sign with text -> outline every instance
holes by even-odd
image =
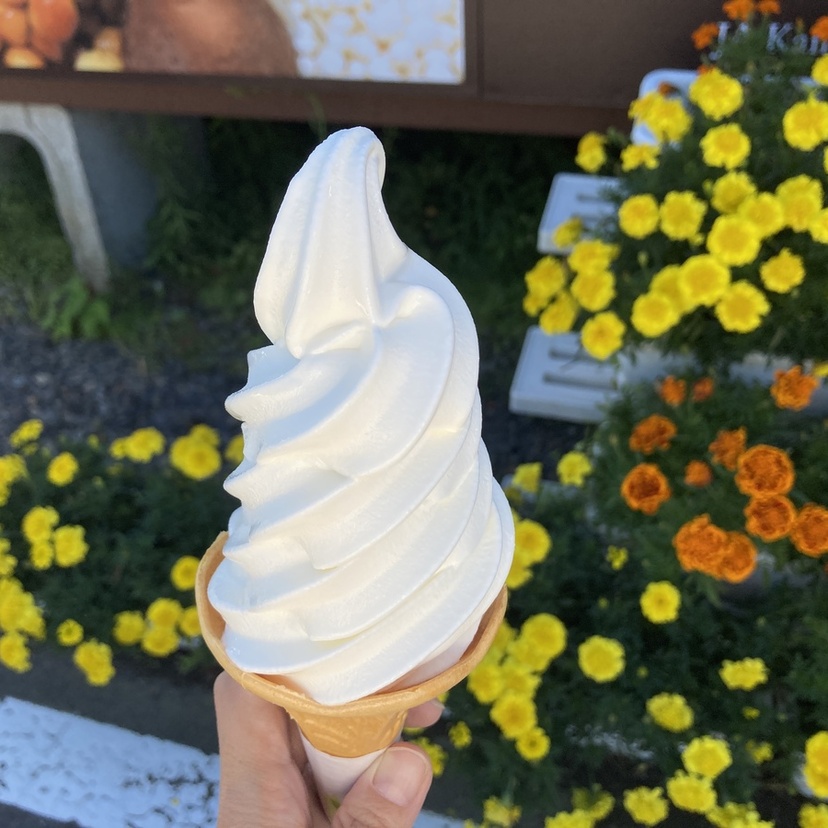
[[[7,69],[77,72],[87,71],[220,76],[279,77],[462,85],[466,79],[466,50],[463,0],[0,0],[0,62]]]

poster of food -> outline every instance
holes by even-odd
[[[0,61],[6,70],[80,71],[281,77],[417,83],[459,84],[465,81],[465,32],[463,0],[0,0]]]

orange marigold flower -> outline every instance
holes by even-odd
[[[629,446],[631,450],[649,454],[660,448],[669,448],[670,442],[677,432],[675,424],[668,418],[658,414],[653,414],[640,421],[634,428],[629,440]]]
[[[686,396],[686,382],[669,375],[657,386],[657,392],[662,400],[667,404],[673,406],[678,406],[683,402]]]
[[[737,472],[734,479],[738,490],[749,496],[764,496],[778,494],[786,494],[793,486],[795,475],[793,464],[785,452],[773,446],[761,444],[748,449],[737,460]]]
[[[811,35],[823,41],[828,41],[828,15],[824,15],[816,20],[809,31]]]
[[[702,23],[691,35],[694,47],[698,50],[703,50],[712,44],[717,38],[719,30],[718,24],[714,23]]]
[[[712,481],[713,477],[711,467],[705,462],[697,460],[692,460],[685,466],[684,481],[688,485],[698,487],[703,487],[709,485]]]
[[[778,540],[789,534],[797,517],[796,507],[785,495],[770,495],[761,497],[753,497],[745,508],[744,513],[746,517],[746,530],[752,535],[769,542]]]
[[[693,402],[702,402],[708,399],[712,396],[714,389],[714,380],[710,377],[705,377],[696,381],[693,386],[691,394]]]
[[[756,10],[761,14],[765,15],[780,14],[781,9],[779,0],[757,0],[756,5]]]
[[[687,571],[698,571],[715,576],[720,571],[722,558],[728,545],[728,533],[711,522],[708,514],[702,514],[685,523],[676,533],[673,539],[673,543],[680,565]]]
[[[776,404],[780,408],[796,410],[801,410],[809,404],[813,393],[819,384],[819,380],[814,376],[807,374],[803,374],[801,366],[797,365],[787,371],[777,370],[774,375],[775,380],[770,389],[771,394]]]
[[[654,514],[662,504],[670,498],[672,493],[669,483],[657,465],[649,463],[640,463],[628,472],[621,484],[621,493],[625,501],[630,508],[648,515]]]
[[[722,8],[729,19],[734,20],[745,21],[749,19],[753,12],[755,7],[754,0],[727,0],[723,4]]]
[[[707,448],[711,452],[713,461],[732,471],[736,469],[738,459],[745,450],[747,434],[744,426],[734,430],[720,430],[715,440]]]
[[[828,509],[818,504],[808,503],[800,510],[790,534],[790,538],[797,550],[806,555],[815,557],[828,552]]]
[[[727,541],[719,565],[717,577],[731,583],[739,583],[745,580],[755,571],[757,563],[757,551],[753,542],[745,535],[739,532],[732,531],[727,533]]]

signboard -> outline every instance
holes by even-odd
[[[113,72],[275,78],[297,78],[461,85],[466,80],[464,0],[17,0],[0,2],[0,59],[7,69],[42,69],[63,72]]]

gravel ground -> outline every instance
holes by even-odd
[[[155,426],[169,438],[181,435],[197,422],[214,426],[226,438],[236,433],[239,425],[224,411],[224,398],[244,384],[244,377],[189,370],[183,363],[171,361],[162,366],[149,368],[144,361],[109,342],[70,341],[53,342],[40,330],[23,322],[5,322],[0,329],[0,443],[6,451],[6,438],[23,420],[34,417],[44,421],[44,439],[54,441],[60,436],[82,439],[94,432],[105,439],[126,435],[139,426]],[[583,434],[582,426],[511,414],[508,410],[508,389],[500,389],[483,398],[483,435],[491,456],[495,475],[500,479],[519,463],[537,460],[549,461],[572,446]],[[481,370],[502,376],[510,375],[512,368],[501,360],[485,360]],[[497,382],[486,382],[484,386],[498,386]]]

